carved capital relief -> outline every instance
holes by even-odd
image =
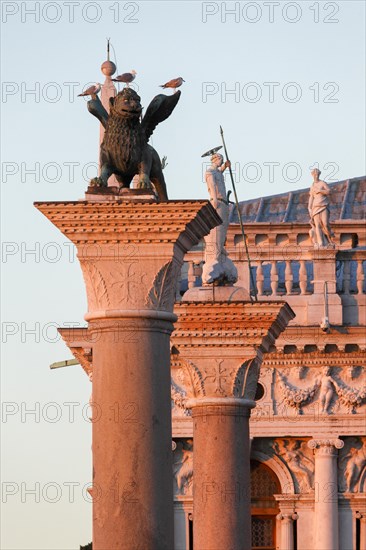
[[[202,375],[200,371],[195,364],[188,360],[181,358],[178,353],[175,353],[173,348],[171,355],[171,367],[173,379],[173,383],[178,390],[183,393],[185,401],[190,398],[203,397],[206,395]]]
[[[260,361],[256,358],[254,358],[241,364],[237,370],[236,370],[231,391],[233,396],[247,399],[254,400],[256,393],[257,386],[260,374]]]
[[[147,308],[159,310],[173,311],[176,289],[177,280],[181,270],[181,264],[174,260],[165,264],[159,271],[155,277],[152,286],[148,292],[145,302]]]
[[[115,309],[136,308],[160,310],[172,312],[173,308],[176,285],[176,281],[180,271],[180,263],[174,260],[166,263],[161,267],[157,266],[155,262],[144,261],[140,258],[126,261],[116,259],[80,260],[86,287],[88,299],[88,307],[90,312],[106,309]]]
[[[251,360],[244,363],[240,363],[239,366],[232,366],[237,361],[231,358],[220,359],[214,358],[201,358],[199,366],[191,361],[181,357],[174,346],[171,355],[172,381],[172,400],[177,401],[176,406],[184,405],[186,400],[190,398],[209,397],[219,398],[226,397],[232,397],[243,398],[253,400],[255,396],[259,372],[259,365],[257,360]]]

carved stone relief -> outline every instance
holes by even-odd
[[[290,438],[255,438],[252,447],[253,451],[259,451],[270,458],[276,457],[283,463],[285,468],[289,471],[297,494],[307,494],[312,492],[314,488],[314,458],[311,450],[308,448],[306,439],[298,438],[294,439]]]
[[[279,386],[282,393],[283,401],[286,405],[293,408],[298,411],[299,414],[302,414],[302,407],[313,400],[313,398],[317,390],[318,384],[316,383],[309,387],[305,388],[301,388],[297,387],[290,383],[285,375],[278,371],[277,374],[278,376]]]
[[[364,378],[364,368],[356,366],[342,368],[340,367],[324,366],[320,368],[303,366],[292,368],[276,368],[275,373],[275,380],[270,392],[267,387],[267,395],[273,395],[273,405],[274,413],[281,416],[311,414],[317,413],[326,415],[335,414],[359,413],[366,404],[366,386],[363,382]]]
[[[339,492],[349,492],[353,493],[358,491],[361,475],[366,466],[366,437],[346,437],[344,447],[340,452],[338,461],[339,477]]]
[[[176,261],[171,261],[162,266],[152,281],[148,280],[148,272],[151,268],[147,269],[142,262],[135,260],[124,261],[120,260],[90,260],[80,260],[87,291],[89,311],[104,309],[114,309],[139,305],[144,308],[167,311],[172,311],[175,297],[176,281],[180,271],[180,264]]]
[[[276,439],[273,443],[273,448],[277,456],[280,457],[289,469],[293,477],[296,489],[300,493],[309,493],[314,487],[314,460],[307,446],[307,441],[299,439]]]
[[[193,496],[193,439],[183,439],[176,442],[175,448],[173,452],[173,464],[174,486],[174,495],[178,495]]]
[[[240,366],[236,372],[233,384],[232,392],[233,396],[238,397],[242,397],[248,399],[254,400],[259,376],[259,372],[260,368],[257,360],[253,359],[244,363]]]
[[[154,280],[152,287],[149,291],[146,300],[146,307],[154,309],[172,311],[174,306],[176,287],[176,282],[181,269],[181,265],[178,262],[170,261],[163,266],[159,271]]]
[[[175,383],[173,379],[171,381],[171,395],[172,413],[173,417],[189,417],[192,415],[191,410],[186,408],[187,399],[187,395],[185,390],[180,387]]]

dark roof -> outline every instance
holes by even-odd
[[[284,222],[305,223],[309,223],[309,216],[307,207],[309,196],[309,188],[284,193],[240,202],[239,204],[243,222],[258,222],[277,223]],[[366,203],[366,176],[359,177],[329,184],[332,191],[331,195],[330,216],[331,221],[348,219],[353,220],[360,220],[365,219]],[[231,210],[230,223],[238,223],[238,217],[236,208],[232,206]]]

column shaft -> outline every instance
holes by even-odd
[[[280,550],[294,550],[294,527],[293,523],[297,518],[297,514],[280,514],[276,517],[281,520],[281,533]]]
[[[343,441],[336,439],[332,440],[311,440],[308,445],[315,450],[315,504],[314,508],[315,522],[315,540],[314,549],[319,550],[339,550],[338,517],[338,492],[337,469],[337,462],[338,448],[343,447]]]
[[[93,506],[94,523],[93,546],[94,550],[173,550],[173,499],[171,449],[169,337],[173,326],[170,322],[147,319],[121,320],[110,322],[106,321],[90,326],[91,333],[96,340],[92,350],[95,367],[93,375],[93,469],[94,473]]]
[[[194,435],[194,528],[194,547],[200,550],[249,550],[251,546],[250,487],[249,411],[248,407],[236,405],[223,405],[208,404],[193,407]]]

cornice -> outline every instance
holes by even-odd
[[[119,200],[106,202],[86,201],[54,202],[35,202],[34,206],[41,212],[69,238],[74,244],[97,243],[103,244],[124,243],[175,243],[181,234],[185,232],[187,238],[195,244],[214,227],[223,222],[208,200],[187,201],[169,201],[165,203],[145,202]]]
[[[327,353],[319,351],[315,352],[307,353],[302,352],[289,354],[279,353],[266,353],[263,359],[262,368],[271,367],[273,368],[278,367],[315,366],[345,366],[345,361],[348,366],[358,366],[366,364],[366,352],[362,351],[349,353],[341,352],[337,352]]]

